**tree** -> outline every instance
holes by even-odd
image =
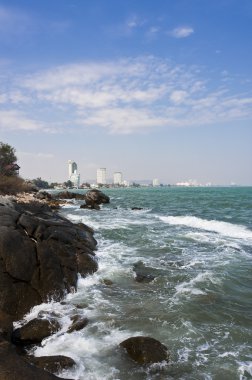
[[[49,189],[50,187],[49,183],[46,181],[42,179],[40,178],[42,177],[38,177],[38,178],[32,180],[32,183],[39,188],[44,189]]]
[[[18,173],[19,166],[16,164],[17,158],[15,154],[15,149],[8,144],[6,144],[2,142],[0,142],[0,175],[5,176],[16,176]]]
[[[64,186],[68,188],[72,188],[73,187],[73,183],[69,180],[65,182],[64,181]]]

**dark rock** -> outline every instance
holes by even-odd
[[[27,282],[31,280],[34,271],[37,265],[36,253],[34,243],[26,236],[15,230],[11,230],[6,227],[0,227],[0,256],[4,261],[6,270],[10,276],[18,280],[26,281]]]
[[[55,195],[54,194],[54,198],[59,199],[77,199],[82,200],[80,199],[85,199],[85,195],[83,194],[70,192],[68,191],[63,191],[65,192],[61,192]]]
[[[136,274],[135,280],[138,282],[143,282],[148,283],[154,280],[155,278],[155,276],[151,273],[150,273],[152,270],[152,268],[146,267],[142,261],[140,261],[133,265],[133,270]]]
[[[113,282],[111,280],[104,278],[106,279],[102,279],[102,283],[107,286],[109,286],[113,285]]]
[[[132,207],[131,210],[143,210],[143,208],[139,207]]]
[[[3,311],[1,309],[0,312],[0,336],[7,340],[10,340],[13,330],[12,316],[11,316]]]
[[[5,341],[0,342],[0,379],[3,380],[55,380],[60,378],[48,372],[34,366],[30,364],[20,356],[16,352],[12,345]]]
[[[33,319],[25,325],[13,331],[12,338],[13,343],[20,345],[23,345],[39,343],[45,338],[58,331],[60,327],[59,323],[54,319],[46,320],[48,319]]]
[[[94,206],[96,203],[96,205],[105,204],[110,202],[110,198],[102,192],[101,191],[96,189],[91,189],[93,190],[89,190],[85,195],[85,199],[86,205]]]
[[[72,358],[60,355],[56,355],[58,356],[51,356],[31,357],[32,356],[27,357],[27,361],[32,364],[51,373],[56,373],[65,369],[71,368],[72,367],[76,364],[74,360]]]
[[[135,361],[140,364],[156,363],[161,361],[168,360],[169,356],[167,347],[154,338],[139,336],[133,337],[126,340],[119,344],[121,347],[125,348],[129,356]]]
[[[34,195],[35,198],[41,200],[50,200],[52,199],[52,195],[45,191],[40,191]]]
[[[67,332],[70,333],[74,331],[78,331],[82,329],[87,326],[88,322],[88,318],[80,316],[81,315],[76,315],[71,318],[72,322],[73,321],[72,325],[68,328]]]
[[[87,276],[85,275],[91,274],[97,271],[98,267],[98,264],[96,258],[89,254],[78,254],[77,258],[78,268],[78,272],[83,276]]]

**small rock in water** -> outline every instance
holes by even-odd
[[[13,331],[12,335],[12,339],[13,343],[23,345],[30,344],[39,343],[45,338],[56,332],[60,329],[60,325],[56,320],[50,319],[51,320],[43,319],[33,319],[25,325]]]
[[[151,273],[150,272],[152,268],[150,268],[146,267],[142,261],[138,261],[140,262],[135,263],[133,267],[133,270],[136,274],[135,280],[138,282],[143,282],[148,283],[154,280],[155,278],[155,276]]]
[[[73,321],[72,325],[68,328],[67,332],[70,333],[74,331],[78,331],[82,329],[87,326],[88,322],[88,318],[79,316],[80,315],[75,315],[71,317],[72,322]]]
[[[157,340],[153,338],[141,336],[136,336],[138,337],[133,337],[126,340],[119,344],[121,347],[125,348],[129,356],[135,361],[140,364],[157,363],[166,360],[166,362],[169,358],[168,348]]]
[[[104,278],[106,279],[102,279],[102,283],[107,286],[109,286],[113,285],[113,282],[111,280]]]
[[[137,210],[135,211],[139,210],[143,210],[143,208],[139,207],[132,207],[131,210]]]

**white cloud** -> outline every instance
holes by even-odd
[[[49,131],[49,128],[44,125],[43,123],[27,117],[24,113],[16,110],[11,110],[3,111],[5,110],[0,110],[0,130],[6,131],[15,130],[32,131],[36,131],[40,130]]]
[[[186,26],[182,26],[180,27],[174,28],[169,34],[176,38],[184,38],[188,37],[192,34],[194,33],[194,29],[191,27]]]
[[[227,84],[223,85],[221,73],[217,84],[197,67],[191,67],[173,64],[167,60],[149,56],[137,58],[128,58],[104,62],[86,62],[56,67],[49,70],[28,75],[22,78],[14,78],[8,93],[0,95],[1,108],[6,106],[8,110],[0,110],[0,129],[10,129],[53,132],[56,126],[63,131],[77,130],[79,128],[101,128],[106,130],[110,133],[125,134],[149,131],[158,128],[204,125],[212,123],[220,123],[252,117],[252,95],[243,91],[239,92],[229,89]],[[8,109],[14,106],[19,107],[13,111]]]

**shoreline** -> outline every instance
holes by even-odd
[[[76,290],[77,286],[78,274],[83,276],[94,273],[98,268],[95,252],[97,243],[93,236],[95,231],[81,223],[75,224],[60,215],[58,211],[63,202],[55,200],[50,200],[45,196],[38,199],[36,195],[27,193],[14,196],[0,196],[0,269],[1,273],[0,290],[0,380],[58,379],[53,373],[72,365],[76,363],[68,357],[54,357],[54,363],[48,364],[52,357],[44,358],[44,363],[39,362],[38,358],[24,357],[24,348],[32,344],[38,344],[43,338],[52,334],[59,328],[52,316],[46,315],[36,319],[27,331],[20,329],[13,329],[13,322],[21,319],[35,306],[52,299],[60,301],[64,299],[66,294]],[[72,331],[82,328],[87,322],[77,315],[72,322]]]

